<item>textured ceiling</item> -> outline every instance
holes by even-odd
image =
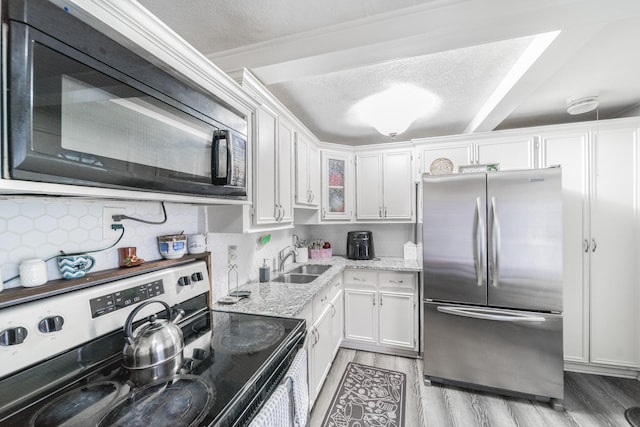
[[[428,118],[416,120],[397,140],[595,119],[595,115],[570,116],[566,112],[566,98],[596,94],[600,96],[599,118],[611,118],[640,114],[640,55],[636,46],[640,36],[640,0],[540,0],[525,2],[506,0],[329,0],[321,2],[306,0],[190,0],[138,0],[142,4],[226,72],[235,73],[247,67],[297,117],[323,141],[356,145],[390,141],[388,137],[353,120],[348,111],[357,101],[397,84],[410,83],[430,91],[442,99],[440,109]],[[542,38],[536,35],[554,34],[534,56],[527,56]]]
[[[364,144],[389,141],[389,137],[381,135],[371,127],[358,123],[349,113],[350,108],[358,101],[373,93],[381,92],[399,82],[426,89],[441,99],[440,108],[430,117],[416,120],[412,129],[402,134],[402,139],[435,135],[462,133],[470,120],[482,106],[484,101],[505,76],[530,42],[531,37],[518,39],[398,60],[271,85],[269,89],[282,102],[296,111],[299,117],[321,140],[339,143]]]

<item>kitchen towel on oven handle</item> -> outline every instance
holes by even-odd
[[[278,385],[264,405],[250,423],[248,427],[273,427],[292,426],[291,405],[291,400],[289,388],[285,383]]]
[[[284,382],[291,387],[291,391],[294,414],[294,425],[297,427],[306,427],[309,414],[309,397],[307,379],[307,351],[303,348],[298,352],[285,376]]]

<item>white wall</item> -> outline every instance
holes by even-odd
[[[296,228],[296,232],[301,239],[309,239],[318,238],[331,243],[333,250],[333,255],[346,256],[346,239],[348,231],[355,231],[364,230],[373,232],[374,249],[376,256],[389,256],[404,257],[403,246],[407,241],[415,242],[414,235],[415,224],[346,224],[326,225],[309,225]]]

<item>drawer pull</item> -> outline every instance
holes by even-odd
[[[355,281],[365,282],[366,280],[366,279],[355,277],[352,279]]]
[[[390,283],[394,283],[401,284],[405,282],[402,280],[389,280]]]

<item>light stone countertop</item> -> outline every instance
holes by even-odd
[[[327,286],[336,275],[347,269],[363,269],[408,272],[422,272],[420,261],[393,257],[381,257],[377,260],[360,261],[347,259],[342,257],[333,257],[329,259],[314,259],[304,263],[293,263],[288,265],[285,273],[300,265],[311,264],[328,264],[333,266],[311,283],[303,284],[285,283],[272,281],[263,283],[251,282],[239,286],[239,290],[251,291],[250,297],[246,298],[235,304],[224,304],[216,302],[212,308],[216,310],[287,317],[296,317],[313,298],[319,292]],[[278,277],[279,273],[272,272],[272,278]]]

